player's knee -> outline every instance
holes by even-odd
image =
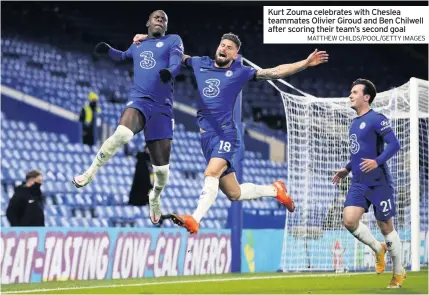
[[[355,220],[354,218],[350,218],[345,216],[343,222],[344,225],[348,231],[353,232],[358,228],[359,224],[359,220]]]
[[[380,229],[381,233],[385,236],[389,234],[394,231],[393,223],[390,219],[389,221],[379,221],[377,222]]]
[[[155,185],[156,183],[156,186],[164,187],[167,183],[169,178],[169,165],[167,164],[168,165],[158,166],[152,165],[156,178]]]
[[[222,173],[221,171],[215,171],[217,170],[207,168],[204,173],[205,177],[214,177],[219,179]]]
[[[160,140],[148,141],[147,144],[150,152],[152,163],[153,165],[160,166],[164,166],[169,164],[170,157],[171,151],[171,140],[169,139],[164,139]]]
[[[116,130],[112,136],[116,143],[123,145],[127,143],[131,140],[134,135],[134,133],[128,128],[122,125],[119,125]]]
[[[226,195],[230,201],[238,201],[240,198],[241,194],[241,190],[232,190],[228,191]]]
[[[383,236],[386,236],[390,234],[393,230],[393,227],[392,229],[382,228],[380,230]]]

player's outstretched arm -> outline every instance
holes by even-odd
[[[318,51],[317,48],[314,52],[309,55],[307,59],[297,62],[290,64],[283,64],[273,68],[257,70],[256,75],[256,79],[263,80],[269,80],[280,79],[294,74],[307,68],[307,67],[311,67],[316,66],[322,63],[327,63],[329,55],[326,51]]]
[[[105,42],[101,42],[96,45],[94,52],[98,54],[108,54],[108,56],[114,60],[119,61],[124,60],[128,58],[132,58],[131,47],[126,51],[124,52],[113,48],[108,44]]]

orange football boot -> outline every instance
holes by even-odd
[[[281,203],[285,205],[289,212],[294,212],[295,208],[294,202],[289,194],[287,193],[287,189],[283,181],[277,180],[279,181],[274,182],[273,185],[276,189],[277,190],[277,194],[276,199]]]
[[[170,217],[170,218],[175,224],[180,226],[186,228],[189,233],[193,234],[197,234],[199,229],[199,223],[197,223],[195,219],[190,215],[185,215],[181,216],[176,213],[172,213]]]
[[[384,272],[386,264],[385,261],[385,255],[387,251],[387,246],[385,242],[381,242],[382,249],[380,253],[376,253],[375,255],[376,261],[375,267],[377,275],[378,274],[380,274]]]
[[[390,282],[387,287],[388,288],[401,288],[403,284],[403,281],[407,278],[405,268],[403,268],[403,272],[401,275],[393,274],[393,276]]]

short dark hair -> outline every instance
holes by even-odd
[[[353,82],[352,87],[353,87],[356,85],[364,85],[363,93],[370,96],[369,104],[371,105],[376,96],[377,92],[375,85],[369,80],[360,78]]]
[[[29,171],[26,175],[26,181],[31,180],[29,179],[35,178],[43,174],[40,171],[36,170],[33,170]]]
[[[238,36],[230,32],[231,33],[227,33],[222,36],[221,40],[229,40],[235,43],[238,49],[239,50],[241,46],[241,42]]]
[[[152,12],[149,16],[148,20],[150,20],[150,19],[153,15],[153,14],[157,12],[161,12],[165,14],[167,17],[168,19],[167,13],[166,15],[165,11],[161,10],[156,10]]]

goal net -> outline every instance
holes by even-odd
[[[287,212],[281,266],[284,271],[360,271],[373,270],[375,262],[371,249],[357,241],[344,227],[342,221],[343,204],[350,185],[350,176],[338,186],[333,185],[331,181],[334,171],[344,167],[350,158],[348,135],[349,125],[356,114],[350,107],[349,98],[320,98],[294,95],[281,91],[285,109],[287,124],[287,134],[288,190],[294,198],[297,210],[293,213]],[[407,83],[394,89],[377,94],[372,108],[388,117],[401,145],[401,149],[388,163],[395,186],[395,200],[397,212],[394,223],[403,243],[403,266],[411,266],[415,269],[419,268],[420,254],[420,223],[427,229],[428,199],[428,82],[413,78]],[[382,242],[383,237],[378,229],[372,207],[361,219],[371,230],[376,238]],[[387,269],[391,268],[391,260],[389,254]]]

